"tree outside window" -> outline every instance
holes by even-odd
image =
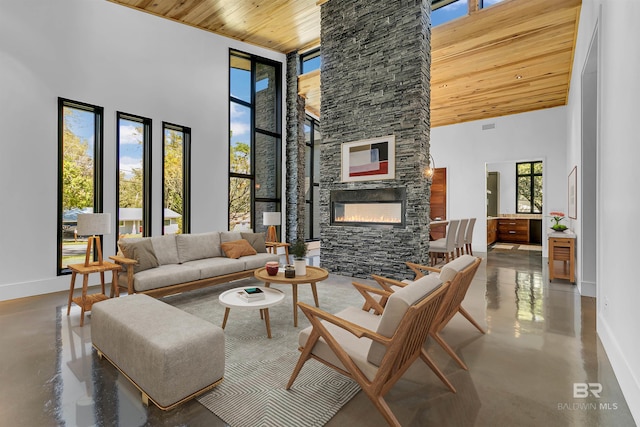
[[[516,213],[529,214],[537,214],[542,213],[542,207],[543,193],[542,189],[543,177],[543,165],[542,161],[537,161],[533,162],[526,162],[516,163],[516,191],[517,195],[516,206]]]

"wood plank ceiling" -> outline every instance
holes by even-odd
[[[432,29],[431,100],[431,126],[434,127],[565,105],[567,100],[581,4],[581,0],[505,0],[497,5],[474,12],[467,16]],[[108,0],[116,3],[229,37],[285,53],[295,50],[304,50],[320,44],[320,8],[314,0]],[[320,115],[320,73],[316,71],[299,77],[299,92],[306,98],[308,110],[316,116]]]

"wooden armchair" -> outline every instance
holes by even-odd
[[[450,283],[443,284],[437,276],[428,276],[392,293],[362,285],[355,286],[364,295],[371,292],[387,300],[383,308],[379,300],[371,298],[371,304],[382,310],[382,316],[367,312],[353,306],[333,315],[299,301],[298,305],[312,325],[300,332],[299,339],[301,354],[286,388],[290,389],[306,361],[313,358],[356,381],[390,425],[401,426],[384,399],[385,395],[418,357],[424,358],[425,353],[422,347],[441,309]]]
[[[431,275],[437,275],[442,281],[451,281],[451,286],[448,292],[452,295],[448,299],[447,305],[437,320],[433,329],[430,334],[440,345],[463,369],[467,370],[468,368],[451,347],[445,342],[440,333],[458,311],[484,335],[485,331],[461,305],[473,279],[481,262],[481,258],[477,258],[469,255],[464,255],[443,266],[442,269],[407,262],[406,264],[416,273],[415,279],[419,280],[423,277],[425,277],[424,272],[431,272]]]

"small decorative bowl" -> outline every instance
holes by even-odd
[[[273,276],[277,275],[279,268],[279,263],[274,261],[270,262],[267,262],[265,266],[268,275]]]

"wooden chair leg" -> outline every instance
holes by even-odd
[[[467,366],[459,357],[455,352],[442,338],[438,333],[433,333],[431,334],[434,339],[458,364],[462,369],[468,370]]]
[[[483,334],[486,334],[485,330],[483,329],[463,307],[459,307],[458,311]]]
[[[421,357],[422,359],[449,389],[454,393],[456,393],[456,390],[440,369],[437,367],[431,358],[423,348],[421,351]]]

